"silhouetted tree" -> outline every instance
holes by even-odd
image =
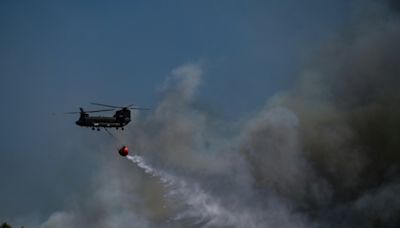
[[[7,224],[8,223],[3,223],[0,227],[1,228],[11,228],[11,225]]]

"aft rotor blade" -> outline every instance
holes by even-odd
[[[133,106],[134,106],[134,104],[130,104],[130,105],[123,107],[125,108],[129,108]]]
[[[103,112],[108,111],[112,111],[116,109],[103,109],[101,110],[96,110],[88,111],[72,112],[67,112],[63,114],[73,114],[88,113]]]
[[[109,109],[97,110],[89,111],[85,111],[85,113],[91,113],[100,112],[111,111],[115,110],[114,107],[113,109]]]
[[[124,108],[122,107],[109,105],[97,103],[92,103],[90,104],[101,106],[115,108]]]
[[[130,107],[129,109],[136,110],[152,110],[149,108],[135,107]]]
[[[131,107],[135,105],[134,104],[131,104],[125,107],[126,108],[134,110],[150,110],[150,108],[138,107],[139,106],[133,107]]]

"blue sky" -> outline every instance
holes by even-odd
[[[237,118],[263,105],[270,96],[291,86],[295,81],[303,66],[323,43],[335,37],[336,31],[350,20],[354,1],[336,0],[311,0],[231,1],[227,0],[179,1],[0,1],[0,88],[2,139],[0,143],[0,181],[8,184],[0,189],[0,201],[12,206],[4,212],[0,210],[0,218],[33,213],[45,213],[60,205],[71,194],[86,184],[88,178],[74,170],[69,170],[66,161],[74,161],[76,166],[87,166],[88,177],[96,165],[87,160],[87,154],[80,154],[72,158],[68,151],[76,149],[75,141],[82,142],[82,133],[75,134],[74,117],[57,115],[66,111],[73,111],[81,106],[87,107],[90,101],[121,105],[135,102],[140,105],[154,106],[159,98],[159,91],[167,77],[173,69],[187,63],[201,63],[205,75],[197,98],[227,118]],[[81,176],[67,185],[47,194],[42,194],[51,186],[61,186],[60,175]],[[45,198],[49,203],[41,208],[37,207]],[[61,201],[59,196],[67,194]]]
[[[154,104],[156,97],[156,90],[173,68],[185,63],[201,61],[205,63],[206,75],[203,90],[204,98],[231,111],[230,107],[249,108],[259,105],[267,97],[286,86],[297,73],[299,67],[319,44],[332,36],[333,32],[348,19],[350,8],[348,1],[318,0],[296,1],[278,1],[170,1],[162,3],[155,1],[74,1],[48,1],[19,3],[3,2],[1,8],[1,25],[2,35],[0,39],[3,85],[6,89],[1,90],[8,95],[18,87],[19,94],[9,103],[26,102],[33,98],[47,99],[45,104],[69,101],[70,106],[84,105],[89,101],[97,100],[110,103],[117,101],[124,103],[136,102],[146,104]],[[229,104],[225,101],[226,97],[230,98]]]

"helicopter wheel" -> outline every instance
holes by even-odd
[[[94,131],[95,129],[93,126],[92,130]]]
[[[124,130],[123,126],[121,129],[122,130]]]
[[[97,131],[100,131],[100,128],[97,128]]]

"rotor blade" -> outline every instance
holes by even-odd
[[[122,107],[109,105],[97,103],[92,103],[90,104],[101,106],[115,108],[124,108]]]
[[[126,108],[134,110],[150,110],[150,108],[146,108],[137,106],[134,106],[134,104],[131,104],[125,107]],[[135,107],[132,107],[133,106]]]
[[[113,109],[109,109],[97,110],[89,111],[85,111],[85,113],[91,113],[100,112],[111,111],[115,110],[114,107]]]
[[[136,110],[152,110],[149,108],[135,107],[130,107],[129,109]]]

